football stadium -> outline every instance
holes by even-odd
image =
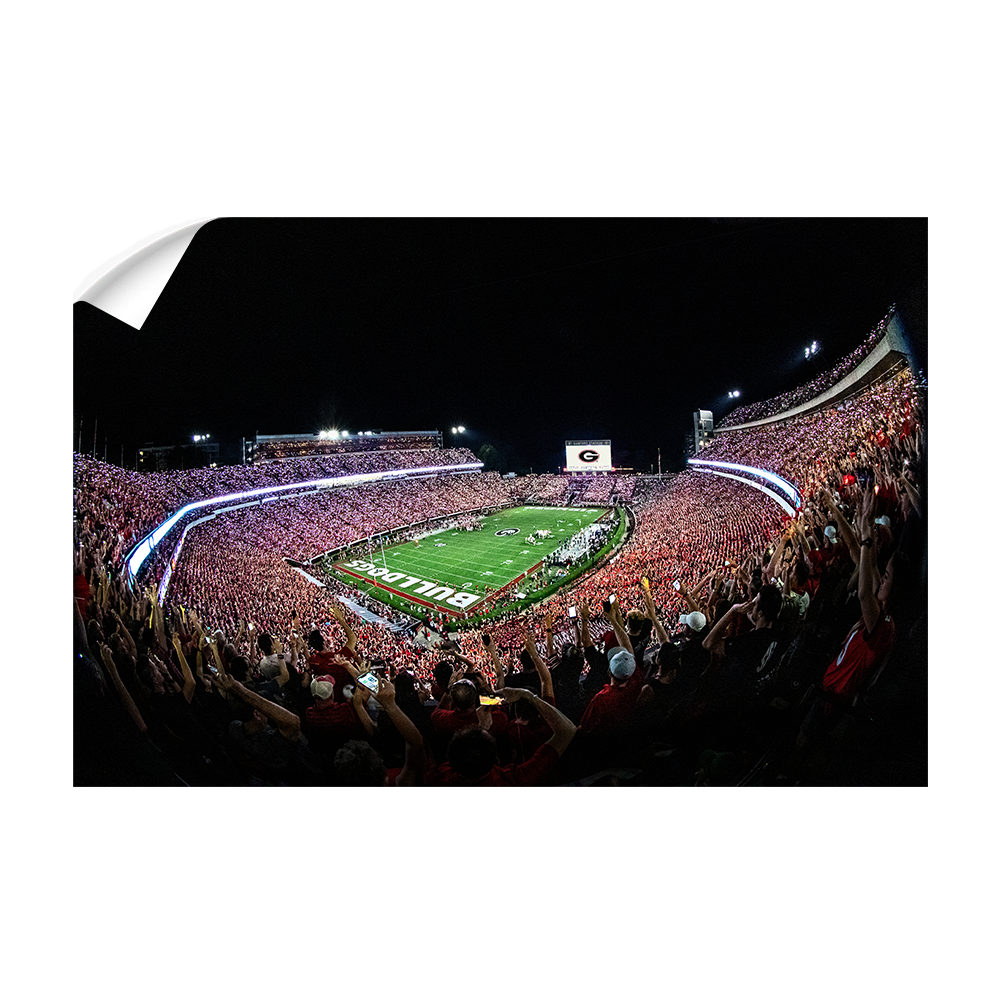
[[[553,507],[513,507],[464,525],[455,524],[413,538],[412,544],[396,544],[387,549],[380,538],[376,557],[369,541],[360,558],[327,560],[328,569],[349,583],[355,581],[364,592],[391,605],[405,607],[419,615],[424,608],[463,623],[495,615],[513,604],[522,605],[531,596],[534,600],[565,585],[610,547],[602,542],[610,533],[610,526],[600,524],[613,512],[599,508]]]
[[[624,467],[617,437],[582,436],[570,417],[543,430],[562,457],[558,470],[500,471],[458,431],[414,425],[363,432],[286,426],[277,407],[265,432],[250,434],[231,463],[206,444],[187,468],[168,468],[149,447],[117,463],[79,433],[73,454],[75,671],[74,778],[76,785],[300,786],[305,785],[590,786],[926,784],[927,759],[926,378],[912,345],[923,317],[887,301],[881,314],[851,331],[853,347],[839,356],[814,358],[789,390],[768,397],[753,393],[752,376],[727,411],[690,410],[686,458],[674,469]]]

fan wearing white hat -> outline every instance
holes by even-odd
[[[607,649],[606,654],[609,679],[607,684],[593,696],[584,711],[580,724],[580,730],[584,733],[602,735],[615,735],[624,731],[634,714],[637,699],[643,683],[644,673],[637,664],[631,642],[621,617],[617,603],[611,603],[606,613],[613,627],[619,645]],[[594,647],[589,632],[589,604],[581,600],[580,605],[584,646]]]
[[[821,499],[830,511],[837,526],[829,525],[824,529],[824,549],[845,545],[851,556],[852,560],[856,563],[860,557],[860,550],[857,543],[857,538],[853,529],[836,502],[827,490],[823,490],[820,494]]]
[[[705,627],[707,623],[706,615],[699,611],[695,611],[680,616],[679,624],[686,627],[693,633],[700,633]]]
[[[672,635],[671,640],[675,645],[683,645],[695,638],[700,641],[707,623],[707,617],[693,594],[686,587],[680,580],[674,582],[674,588],[685,601],[689,610],[679,618],[679,630]],[[696,593],[709,578],[707,574],[695,588]]]

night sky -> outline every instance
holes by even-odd
[[[216,220],[199,231],[140,332],[81,302],[75,305],[73,448],[82,425],[83,450],[92,450],[97,420],[98,456],[131,464],[140,445],[184,443],[195,433],[211,433],[225,461],[237,461],[241,436],[314,432],[322,428],[445,431],[445,444],[495,445],[517,470],[557,471],[566,439],[611,438],[614,464],[647,472],[661,448],[664,469],[682,467],[684,436],[695,408],[713,409],[717,422],[732,406],[726,393],[739,388],[744,402],[765,398],[802,383],[855,347],[895,301],[926,351],[927,224],[925,219],[330,219],[322,220]],[[817,366],[803,357],[803,348],[815,338],[824,347]],[[467,436],[454,441],[449,429],[461,422]]]

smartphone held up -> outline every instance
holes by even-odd
[[[357,677],[357,682],[373,693],[377,693],[379,684],[379,677],[374,670],[369,670]]]

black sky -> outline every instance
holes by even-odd
[[[178,444],[203,431],[237,450],[242,435],[314,432],[322,428],[446,431],[462,422],[474,451],[487,442],[512,449],[520,465],[555,472],[567,438],[611,438],[615,464],[647,470],[662,447],[664,467],[678,467],[693,409],[726,413],[728,390],[739,387],[745,401],[769,397],[817,374],[802,350],[814,338],[824,345],[820,365],[832,363],[859,343],[894,301],[920,324],[926,312],[927,220],[705,219],[429,219],[236,220],[212,221],[199,231],[140,332],[84,303],[74,306],[74,448],[82,420],[84,451],[91,450],[96,418],[99,455],[130,461],[142,443]]]

